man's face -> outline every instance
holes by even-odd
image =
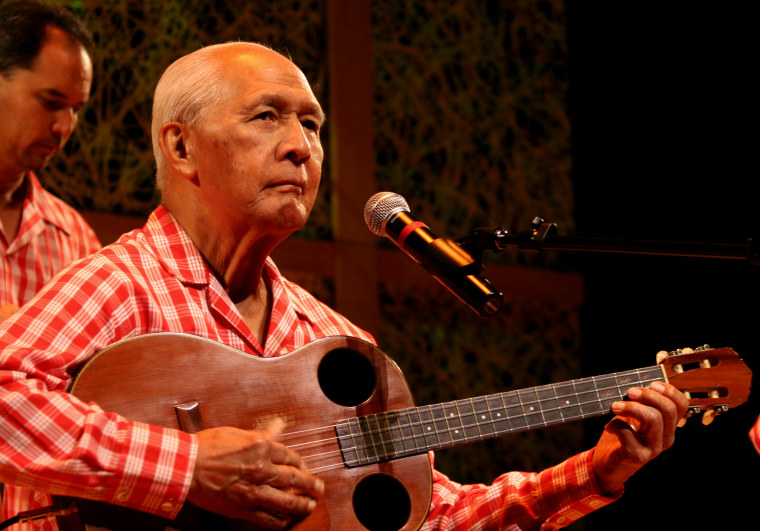
[[[0,76],[0,178],[7,181],[19,178],[25,171],[41,169],[54,154],[62,148],[76,127],[78,112],[88,99],[92,80],[92,64],[84,48],[71,42],[68,37],[59,30],[52,28],[48,30],[48,37],[30,70],[18,69]]]
[[[206,210],[210,216],[220,216],[231,224],[231,234],[239,234],[258,229],[279,234],[291,233],[304,225],[314,203],[320,181],[323,152],[319,136],[324,117],[321,108],[301,71],[285,58],[269,50],[256,54],[233,51],[223,58],[227,96],[205,110],[198,123],[188,128],[187,149],[193,156]]]

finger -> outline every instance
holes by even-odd
[[[689,400],[687,396],[671,384],[658,382],[654,382],[651,387],[656,390],[672,401],[676,405],[679,420],[685,416],[689,407]],[[660,385],[664,390],[659,391]],[[659,384],[659,386],[655,386],[655,384]]]
[[[265,437],[270,440],[276,441],[280,438],[286,425],[283,419],[277,417],[272,421],[268,424],[264,431]]]
[[[289,516],[273,511],[258,508],[251,511],[249,515],[246,519],[260,527],[268,529],[284,529],[290,524],[291,520]]]
[[[632,453],[636,450],[643,447],[640,441],[637,433],[639,424],[637,420],[630,417],[615,416],[605,427],[605,430],[615,434],[623,448],[627,449],[627,452]]]
[[[670,394],[676,401],[681,393],[667,384],[659,382],[654,382],[651,389],[633,388],[629,390],[628,395],[631,401],[614,404],[613,412],[619,415],[627,415],[638,420],[637,432],[643,443],[656,453],[671,447],[675,441],[675,433],[678,421],[681,417],[681,412],[675,402],[665,395]]]
[[[281,446],[272,447],[276,450],[276,455],[273,454],[272,461],[276,463],[292,466],[296,467],[304,471],[308,471],[308,468],[299,455],[282,444]],[[286,424],[282,418],[278,417],[267,425],[264,431],[264,438],[270,441],[279,441],[284,431]]]
[[[297,464],[285,465],[279,465],[271,463],[255,463],[242,466],[241,473],[242,479],[251,484],[269,485],[278,489],[287,490],[314,498],[323,494],[324,490],[324,482],[316,476],[312,475],[298,467]]]
[[[664,448],[669,448],[675,443],[675,433],[679,422],[685,414],[688,402],[684,396],[672,386],[659,382],[653,382],[650,389],[660,395],[648,395],[648,397],[654,401],[654,405],[661,413],[663,417],[663,440]],[[683,397],[685,403],[683,407],[679,403],[679,396]]]
[[[629,430],[635,437],[639,445],[645,447],[655,455],[662,451],[664,434],[664,421],[661,413],[657,408],[634,401],[614,403],[612,408],[618,419],[626,424]],[[631,400],[645,400],[643,396],[646,390],[637,388],[630,390]]]
[[[270,514],[283,516],[296,515],[308,515],[316,506],[316,500],[308,496],[296,494],[278,489],[269,485],[251,485],[243,486],[235,486],[240,498],[247,500],[244,504],[248,511],[253,512],[263,510]]]
[[[688,405],[688,401],[685,396],[671,385],[658,381],[652,383],[650,389],[642,390],[640,397],[638,399],[639,402],[657,409],[662,417],[663,443],[665,448],[669,448],[675,442],[675,433],[679,420],[685,415]]]

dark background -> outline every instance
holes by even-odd
[[[577,226],[579,235],[676,241],[746,243],[749,237],[760,237],[754,156],[756,85],[749,74],[755,61],[748,8],[713,4],[705,9],[695,4],[568,2],[568,37],[570,56],[570,107],[573,135]],[[584,253],[575,257],[584,275],[586,300],[582,316],[584,374],[592,375],[653,364],[656,351],[703,345],[731,347],[760,375],[760,341],[757,336],[760,266],[741,261],[699,258]],[[625,496],[613,506],[589,516],[582,525],[589,529],[736,529],[756,520],[757,480],[760,475],[760,458],[746,436],[760,410],[760,396],[751,396],[749,402],[704,426],[695,418],[678,431],[676,445],[627,483]],[[597,438],[604,421],[590,422],[586,425],[590,445]]]

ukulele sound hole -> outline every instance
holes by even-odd
[[[352,350],[346,349],[336,349],[326,354],[320,363],[318,370],[318,380],[321,388],[326,397],[335,403],[344,406],[355,406],[364,402],[369,399],[375,389],[375,371],[370,361],[360,354]]]
[[[411,500],[406,490],[400,481],[391,476],[383,474],[376,474],[364,478],[356,487],[353,497],[353,504],[355,515],[362,525],[371,531],[396,531],[402,528],[408,520],[411,513]]]

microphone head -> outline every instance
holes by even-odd
[[[385,191],[374,194],[365,205],[364,212],[365,223],[366,223],[371,232],[379,236],[386,236],[383,227],[384,223],[392,214],[402,211],[409,212],[409,206],[403,197],[392,192]]]

